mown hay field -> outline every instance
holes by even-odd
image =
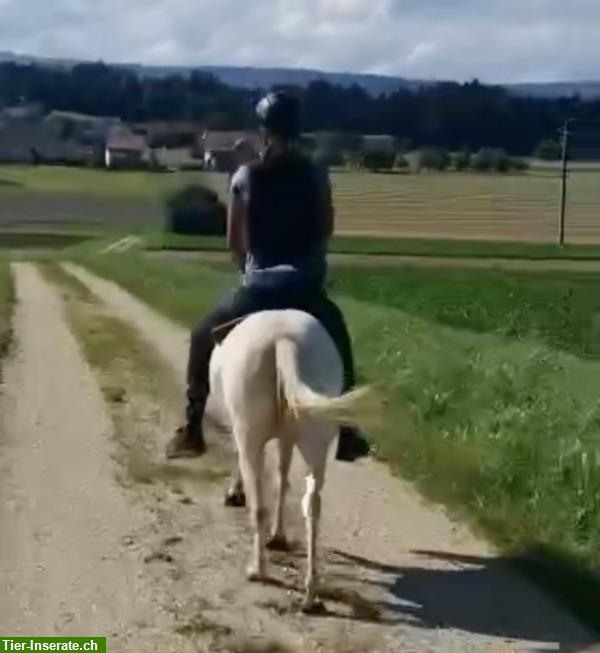
[[[331,174],[339,234],[401,237],[546,242],[553,242],[557,233],[560,195],[560,180],[556,171],[515,175],[458,173],[378,174],[339,171]],[[567,208],[567,239],[574,243],[600,242],[600,171],[577,171],[570,174]],[[217,190],[224,193],[226,181],[224,177],[208,174],[208,178]]]
[[[332,171],[331,176],[337,215],[337,232],[341,235],[444,239],[537,242],[554,242],[557,232],[561,182],[556,169],[514,175],[457,173],[379,174],[345,171]],[[85,169],[2,166],[0,170],[0,228],[39,227],[59,227],[72,229],[78,226],[96,229],[105,227],[142,229],[159,227],[162,223],[165,197],[171,190],[191,182],[207,182],[226,198],[227,176],[215,173],[189,172],[159,174],[147,172],[109,172]],[[600,170],[577,170],[570,174],[567,207],[567,240],[573,243],[600,243]]]

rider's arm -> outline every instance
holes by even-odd
[[[243,269],[245,262],[247,250],[246,209],[246,203],[244,189],[244,175],[238,171],[234,176],[232,181],[230,195],[227,224],[227,243],[228,247],[232,253],[234,261],[239,268]]]
[[[335,215],[329,178],[327,170],[323,168],[318,171],[319,179],[319,185],[321,189],[320,197],[321,199],[321,214],[323,217],[323,224],[324,236],[326,240],[332,237],[334,230],[334,221]]]
[[[324,208],[325,220],[326,238],[328,239],[332,237],[334,232],[335,212],[332,200],[330,187],[328,187],[328,190],[325,196],[325,206]]]
[[[227,239],[227,244],[233,255],[234,262],[241,268],[245,261],[247,248],[246,243],[246,231],[245,227],[246,217],[246,207],[240,197],[233,196],[231,199],[228,214]]]

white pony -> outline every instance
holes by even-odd
[[[306,488],[302,503],[306,527],[307,549],[307,566],[303,608],[307,611],[314,607],[317,591],[317,576],[315,556],[321,507],[321,492],[324,482],[328,451],[337,434],[339,422],[356,417],[361,408],[365,389],[342,395],[343,371],[341,359],[331,338],[319,322],[308,314],[295,310],[261,311],[248,317],[235,327],[215,349],[210,364],[211,390],[233,432],[241,475],[229,491],[229,497],[239,496],[239,505],[243,505],[245,488],[254,538],[251,561],[248,567],[248,580],[261,580],[265,577],[266,513],[263,497],[263,475],[266,443],[273,438],[278,438],[279,457],[278,492],[275,517],[269,544],[271,548],[285,549],[287,544],[283,521],[284,502],[293,449],[296,444],[306,465]]]

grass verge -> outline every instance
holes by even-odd
[[[429,270],[382,270],[356,271],[336,267],[332,287],[350,321],[361,374],[384,390],[391,410],[385,427],[371,433],[379,456],[404,475],[415,480],[426,494],[458,511],[478,525],[533,576],[555,592],[587,623],[600,630],[598,571],[600,567],[600,399],[600,353],[598,328],[600,280],[592,277]],[[133,256],[107,256],[86,262],[95,272],[116,281],[175,319],[186,324],[213,303],[221,290],[235,283],[235,276],[188,262],[172,262]]]
[[[63,249],[80,244],[92,238],[92,234],[79,233],[57,232],[17,231],[11,230],[9,231],[0,231],[0,249],[15,249],[19,250],[28,249]]]
[[[466,258],[488,258],[538,260],[600,260],[600,245],[567,245],[562,247],[552,244],[520,243],[516,242],[397,238],[383,238],[351,236],[337,236],[332,239],[329,249],[331,253],[366,255],[437,257]],[[189,251],[226,251],[225,238],[154,233],[149,240],[150,249]]]
[[[211,308],[222,293],[235,286],[237,279],[237,275],[224,265],[208,267],[196,263],[183,264],[146,257],[135,252],[124,255],[78,252],[73,255],[73,260],[86,266],[100,275],[115,281],[145,301],[184,325],[189,325],[200,315]]]
[[[0,360],[7,351],[11,341],[12,332],[11,325],[12,308],[15,300],[14,292],[8,259],[0,256]]]

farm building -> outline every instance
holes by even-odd
[[[196,135],[199,128],[198,123],[182,121],[149,121],[151,122],[136,123],[131,126],[134,132],[145,136],[149,147],[156,149],[164,148],[173,149],[191,148],[195,145]]]
[[[34,107],[19,106],[0,112],[0,161],[19,163],[60,163],[78,165],[90,164],[94,162],[95,144],[91,137],[85,138],[83,133],[74,128],[57,114],[53,113],[44,116],[42,111]]]
[[[199,137],[196,148],[197,154],[201,154],[206,169],[222,172],[230,172],[235,169],[238,155],[247,160],[258,157],[260,143],[258,134],[251,132],[227,131],[205,131]]]
[[[112,127],[120,124],[120,118],[111,117],[101,117],[62,111],[53,111],[46,116],[45,121],[55,126],[59,131],[62,139],[75,142],[92,152],[92,162],[96,165],[100,166],[104,165],[104,146],[109,132]]]
[[[396,150],[396,138],[391,135],[364,135],[362,138],[362,150],[365,152],[385,152],[394,153]]]
[[[134,132],[131,128],[125,125],[114,125],[109,130],[106,138],[104,163],[107,169],[127,169],[145,167],[148,161],[147,155],[149,150],[145,136]]]
[[[150,156],[155,163],[161,167],[173,170],[182,169],[198,169],[203,167],[203,160],[195,157],[193,149],[187,148],[169,148],[164,147],[157,149],[152,149]]]

